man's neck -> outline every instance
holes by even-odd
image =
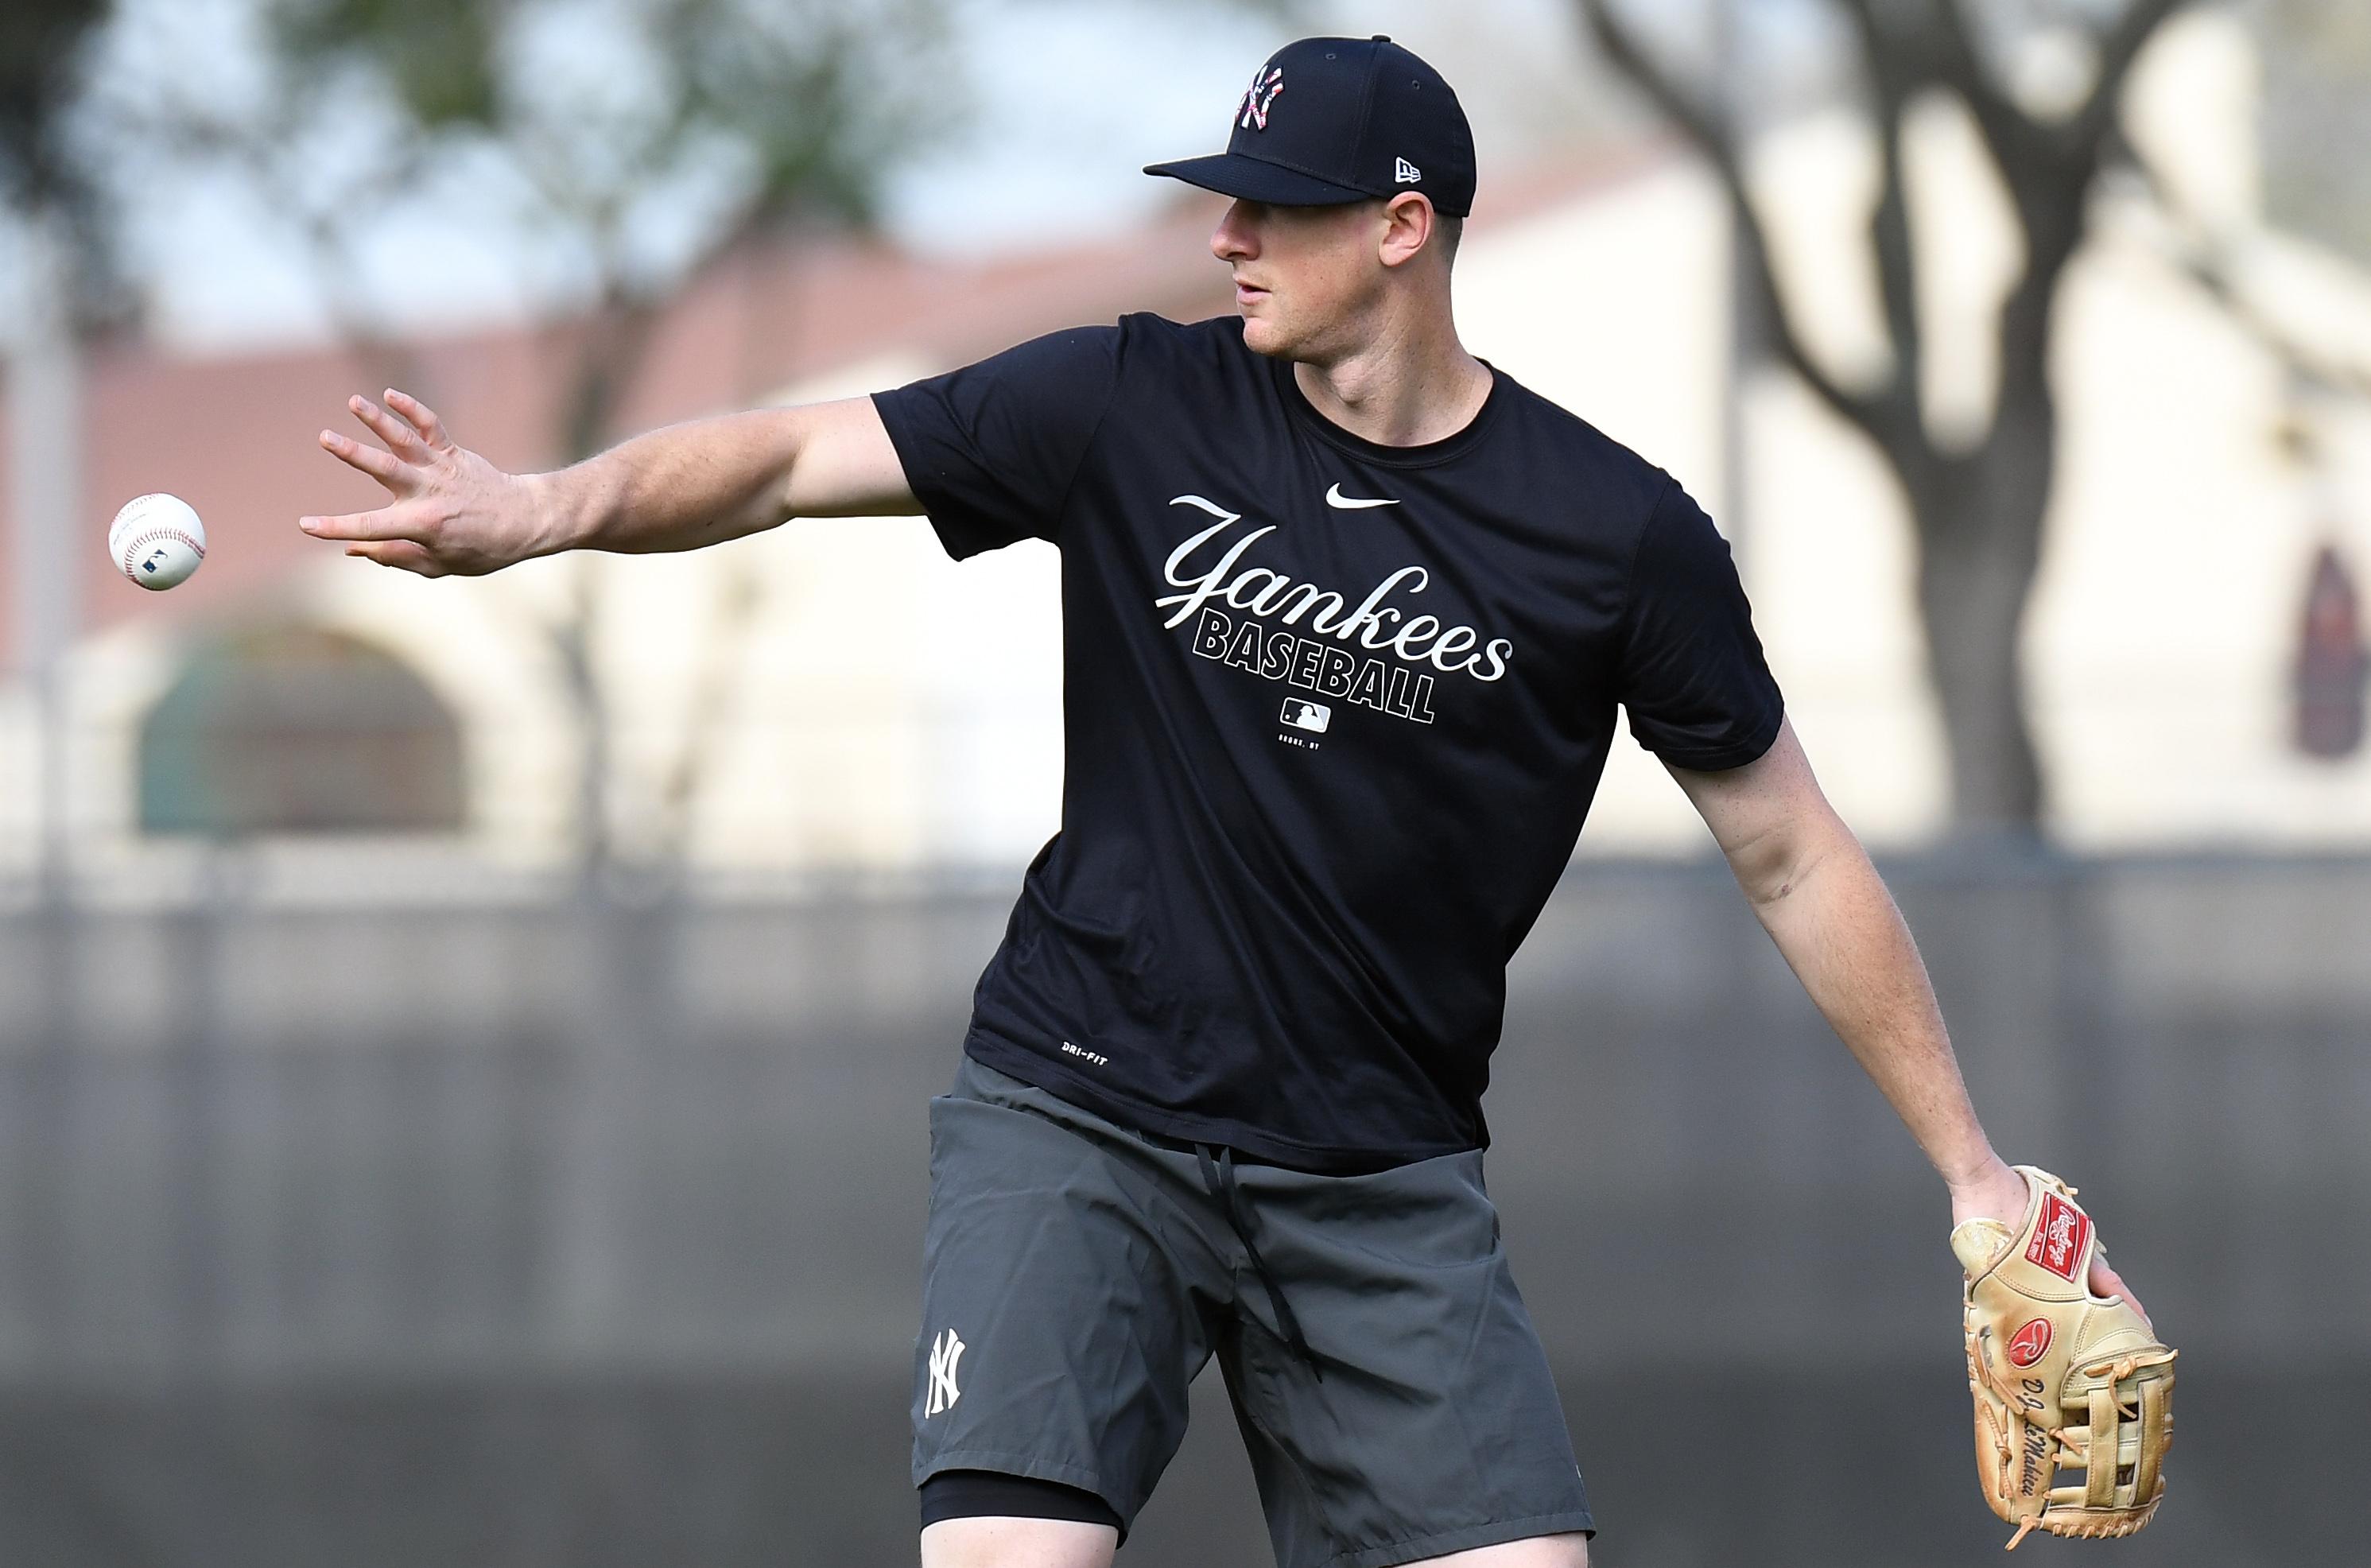
[[[1386,446],[1419,445],[1445,439],[1465,427],[1479,412],[1492,387],[1490,370],[1464,350],[1446,316],[1428,330],[1405,321],[1392,324],[1355,352],[1332,361],[1297,361],[1291,368],[1298,386],[1315,411],[1358,436]]]

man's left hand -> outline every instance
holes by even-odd
[[[2026,1179],[2007,1164],[1995,1159],[1988,1170],[1975,1180],[1951,1185],[1953,1227],[1975,1217],[1992,1218],[2005,1225],[2014,1234],[2022,1228],[2030,1192]],[[2100,1297],[2122,1297],[2148,1322],[2147,1310],[2107,1261],[2104,1241],[2095,1239],[2093,1258],[2087,1283],[2091,1295]]]

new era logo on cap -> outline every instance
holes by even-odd
[[[1420,170],[1405,157],[1395,158],[1394,179],[1396,183],[1410,184],[1420,182],[1422,177]]]

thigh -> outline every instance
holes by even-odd
[[[967,1070],[953,1093],[931,1101],[931,1200],[925,1246],[922,1327],[917,1342],[912,1411],[916,1485],[941,1470],[982,1470],[1062,1482],[1097,1494],[1126,1522],[1131,1522],[1184,1436],[1189,1383],[1209,1355],[1206,1318],[1197,1296],[1197,1260],[1164,1221],[1166,1201],[1156,1183],[1085,1130],[965,1091],[981,1080]]]
[[[1242,1292],[1238,1330],[1220,1347],[1282,1568],[1389,1568],[1513,1543],[1505,1563],[1574,1563],[1573,1543],[1544,1539],[1594,1528],[1546,1358],[1509,1270],[1475,1152],[1362,1177],[1329,1178],[1254,1168],[1242,1173],[1256,1240],[1301,1327],[1312,1355],[1304,1359],[1287,1343],[1259,1291]]]

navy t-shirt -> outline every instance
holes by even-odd
[[[1134,315],[1114,326],[1064,331],[874,398],[909,485],[957,559],[1034,536],[1060,548],[1067,769],[1060,829],[1029,866],[1005,939],[980,980],[966,1050],[977,1059],[1134,1128],[1317,1170],[1372,1169],[1485,1145],[1481,1098],[1502,1022],[1506,967],[1567,863],[1624,708],[1637,741],[1674,766],[1713,770],[1751,763],[1773,744],[1783,716],[1725,541],[1670,475],[1502,374],[1467,427],[1428,445],[1382,446],[1332,424],[1306,402],[1286,364],[1251,352],[1233,317],[1186,326]]]

